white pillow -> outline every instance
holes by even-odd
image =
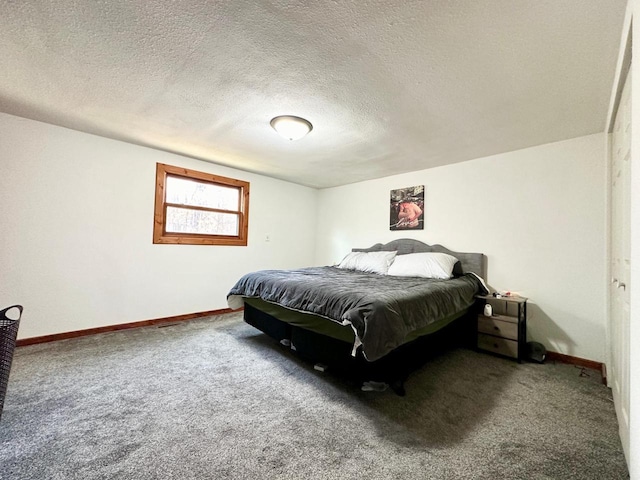
[[[448,279],[452,277],[454,265],[457,263],[458,259],[445,253],[429,252],[417,253],[402,255],[398,255],[388,270],[388,275],[397,276],[407,276],[431,278],[442,279]]]
[[[338,268],[381,274],[387,274],[390,265],[393,263],[397,253],[396,251],[386,251],[384,252],[352,252],[345,256],[338,266]]]

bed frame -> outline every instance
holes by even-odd
[[[289,346],[302,358],[315,364],[317,368],[323,370],[327,368],[346,375],[360,384],[365,381],[374,381],[388,384],[399,395],[405,395],[404,382],[410,374],[435,355],[442,351],[453,346],[473,347],[475,340],[475,320],[473,308],[440,330],[413,340],[397,348],[377,361],[368,362],[359,349],[355,357],[351,355],[353,343],[330,337],[278,319],[278,313],[270,310],[271,314],[261,310],[259,305],[255,306],[245,301],[244,320],[284,345]],[[473,272],[485,279],[486,265],[486,258],[483,254],[455,252],[440,245],[429,245],[413,239],[401,239],[384,244],[377,244],[367,248],[354,248],[353,251],[367,252],[376,251],[397,251],[399,255],[426,252],[440,252],[452,255],[460,260],[461,273]],[[341,327],[351,331],[351,327]]]

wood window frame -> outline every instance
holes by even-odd
[[[248,239],[248,223],[250,186],[249,182],[179,167],[157,163],[156,174],[154,224],[153,235],[153,244],[215,245],[246,246]],[[196,234],[182,232],[178,233],[166,232],[166,212],[168,206],[185,206],[166,202],[165,187],[166,181],[169,176],[189,179],[220,186],[237,188],[239,192],[239,206],[237,211],[224,210],[212,208],[193,207],[197,209],[223,213],[232,213],[238,215],[238,235]]]

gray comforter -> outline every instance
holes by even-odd
[[[356,347],[361,343],[366,360],[375,361],[405,342],[407,335],[432,323],[463,311],[473,304],[475,294],[485,293],[481,281],[474,274],[466,274],[460,277],[447,280],[428,279],[413,277],[396,277],[346,270],[333,267],[318,267],[295,270],[268,270],[251,273],[242,277],[231,290],[227,297],[230,308],[239,308],[243,305],[242,297],[255,297],[295,310],[317,314],[344,325],[351,325],[356,335]]]

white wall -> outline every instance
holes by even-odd
[[[315,249],[315,222],[317,190],[192,159],[7,115],[0,113],[0,240],[0,307],[21,303],[25,310],[18,337],[24,338],[196,312],[226,308],[226,293],[239,277],[249,271],[265,268],[292,268],[313,264]],[[249,241],[248,247],[216,246],[152,245],[156,161],[251,181]]]
[[[462,251],[479,251],[488,255],[488,279],[493,288],[516,290],[531,298],[528,338],[544,342],[549,349],[598,361],[604,361],[605,293],[604,201],[605,197],[604,137],[600,134],[442,167],[320,191],[147,148],[140,147],[0,113],[0,224],[2,228],[0,255],[0,306],[20,303],[27,307],[18,337],[23,338],[223,308],[228,289],[244,272],[264,268],[287,268],[336,262],[351,248],[407,236]],[[155,162],[171,164],[251,181],[249,247],[152,245]],[[425,231],[389,232],[388,225],[389,189],[424,184],[426,188]]]
[[[384,178],[320,191],[316,263],[325,264],[337,262],[353,247],[363,247],[404,237],[416,238],[430,244],[440,243],[453,250],[480,252],[488,256],[488,281],[495,289],[516,291],[530,298],[529,310],[528,339],[543,342],[549,350],[597,361],[604,361],[606,317],[605,302],[605,196],[606,178],[604,133],[541,146],[452,165]],[[389,190],[425,184],[425,229],[421,231],[390,232],[389,227]]]

